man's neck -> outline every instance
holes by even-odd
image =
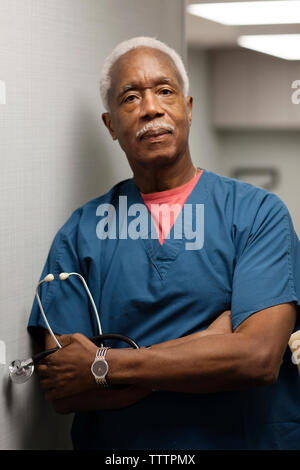
[[[149,168],[135,168],[133,180],[141,192],[146,194],[156,192],[173,189],[186,183],[192,179],[196,175],[197,171],[196,167],[193,164],[189,155],[188,157],[171,165],[158,166]]]

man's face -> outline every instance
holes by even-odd
[[[140,47],[124,54],[114,65],[111,72],[112,85],[109,93],[110,113],[103,114],[103,119],[113,138],[118,140],[120,145],[126,154],[131,166],[140,163],[147,166],[148,162],[164,164],[188,151],[188,141],[189,129],[191,122],[192,100],[191,96],[185,100],[183,93],[181,79],[173,62],[166,54],[155,49]]]

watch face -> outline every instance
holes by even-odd
[[[106,361],[104,360],[98,360],[94,362],[92,366],[92,372],[98,377],[105,377],[108,371],[108,365]]]

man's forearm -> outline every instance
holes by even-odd
[[[127,407],[143,399],[153,392],[151,390],[135,386],[128,386],[121,390],[109,389],[96,389],[79,394],[69,396],[65,398],[58,399],[53,401],[54,408],[58,413],[65,414],[75,412],[83,412],[104,409],[115,409]]]
[[[149,349],[133,350],[109,350],[107,356],[110,368],[108,378],[111,383],[136,384],[156,389],[172,391],[196,393],[206,393],[224,391],[270,383],[274,379],[269,375],[268,365],[263,353],[257,351],[257,345],[254,340],[247,339],[241,334],[230,334],[201,335],[185,341],[164,347],[164,344]]]
[[[189,342],[198,340],[202,337],[207,336],[213,334],[213,332],[207,329],[206,329],[193,334],[174,339],[170,340],[160,343],[154,344],[150,346],[153,350],[153,348],[160,349],[168,349],[166,348],[177,346],[189,343]]]
[[[150,346],[153,348],[167,348],[171,346],[176,346],[186,344],[191,341],[195,341],[200,339],[201,337],[213,335],[229,333],[232,334],[231,315],[231,310],[226,310],[219,315],[207,328],[192,334],[178,338],[170,340],[157,344]]]

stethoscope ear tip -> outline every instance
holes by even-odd
[[[69,277],[69,273],[63,272],[59,274],[59,279],[61,280],[65,280]]]
[[[50,282],[54,280],[54,275],[50,273],[46,275],[42,281],[43,282]],[[62,280],[66,280],[70,275],[70,273],[63,272],[59,274],[59,279]]]

